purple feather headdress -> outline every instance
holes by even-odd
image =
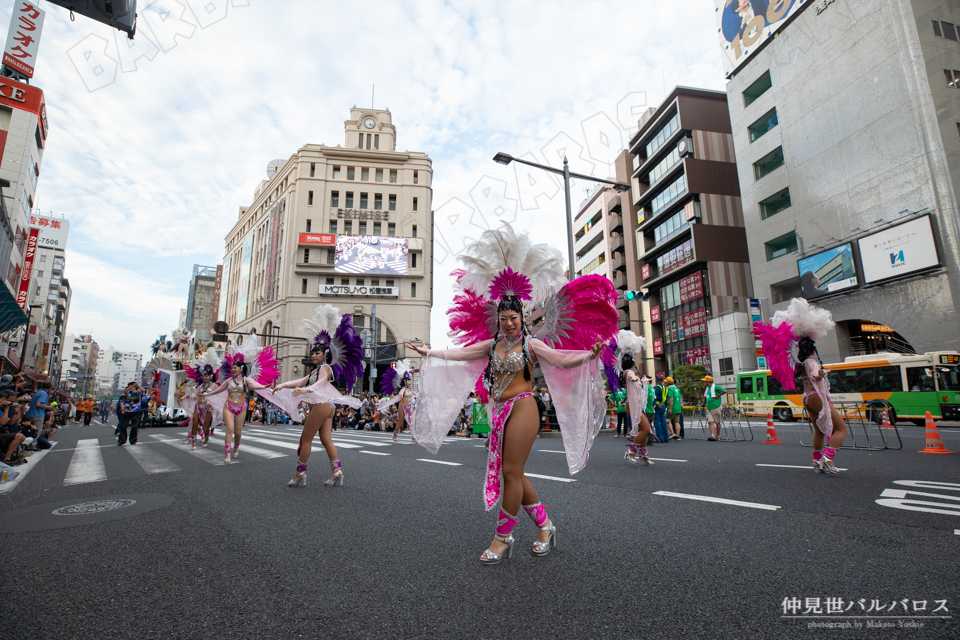
[[[270,384],[280,377],[280,364],[271,345],[260,347],[256,333],[250,333],[239,346],[230,345],[221,368],[225,380],[230,374],[230,370],[234,364],[247,364],[247,376],[261,384]]]
[[[300,326],[301,330],[310,343],[312,348],[321,347],[330,354],[331,365],[335,375],[347,389],[352,389],[358,379],[363,377],[363,341],[356,332],[349,314],[339,315],[339,309],[328,304],[317,307],[313,318],[303,320]]]
[[[396,367],[389,368],[384,374],[382,378],[380,387],[382,396],[390,396],[396,393],[402,389],[404,381],[411,378],[410,369],[410,364],[408,360],[396,361]]]
[[[221,366],[221,362],[216,354],[212,349],[208,349],[204,354],[193,361],[187,368],[187,375],[198,386],[203,384],[203,376],[206,374],[213,376],[213,380],[216,381],[218,372]]]

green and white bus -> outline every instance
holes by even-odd
[[[847,357],[843,363],[823,365],[827,371],[833,399],[837,402],[866,405],[866,418],[877,421],[880,416],[873,413],[872,407],[881,404],[891,407],[891,419],[911,421],[922,426],[926,411],[930,411],[935,420],[960,420],[960,352],[950,351],[913,355],[889,353]],[[767,369],[737,374],[737,400],[748,415],[762,416],[771,410],[777,420],[788,421],[802,417],[802,384],[798,378],[796,391],[785,392]]]

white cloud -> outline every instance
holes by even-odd
[[[478,217],[490,224],[491,202],[477,202],[470,194],[481,180],[503,181],[516,209],[516,225],[565,250],[562,189],[521,207],[514,169],[490,161],[497,150],[554,163],[557,149],[566,146],[573,171],[609,173],[596,140],[586,140],[584,122],[594,116],[622,125],[622,99],[642,91],[653,106],[676,84],[722,89],[723,77],[712,3],[702,0],[581,2],[426,0],[368,4],[361,19],[351,3],[231,1],[225,17],[187,35],[155,37],[141,18],[142,57],[119,59],[111,29],[49,5],[35,84],[45,90],[51,128],[40,181],[40,206],[72,221],[66,273],[76,288],[69,331],[91,330],[99,342],[122,341],[131,349],[145,350],[159,333],[171,331],[185,302],[192,263],[217,264],[222,260],[224,239],[241,206],[249,203],[270,159],[287,157],[305,143],[343,144],[343,124],[353,104],[368,104],[375,83],[377,108],[390,107],[398,130],[398,148],[428,152],[434,162],[434,205],[443,239],[455,248],[479,232]],[[91,33],[105,40],[115,65],[115,81],[91,93],[67,52]],[[432,341],[445,345],[444,311],[450,298],[448,272],[457,265],[449,256],[436,270]],[[151,305],[127,309],[113,289],[132,274],[146,277]],[[481,212],[442,221],[452,198]],[[574,207],[581,200],[584,184],[573,188]],[[163,0],[163,7],[176,7],[176,0]],[[143,1],[141,17],[151,5]]]

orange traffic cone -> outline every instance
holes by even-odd
[[[888,410],[884,407],[882,414],[882,422],[881,429],[893,429],[889,419]]]
[[[927,411],[925,416],[926,424],[926,440],[925,449],[917,453],[944,454],[953,454],[957,452],[947,450],[943,444],[941,438],[935,425],[930,411]]]
[[[610,423],[609,428],[611,429],[615,429],[616,427],[616,418],[615,411],[611,409],[610,412]]]
[[[786,444],[781,441],[778,438],[773,422],[772,412],[768,411],[767,422],[767,439],[761,444]]]

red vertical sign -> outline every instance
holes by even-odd
[[[651,322],[660,322],[660,310],[659,306],[651,308]]]
[[[28,295],[32,274],[32,267],[35,259],[39,230],[38,228],[31,227],[28,241],[26,247],[24,262],[21,273],[17,299],[17,301],[21,309],[26,309]]]

